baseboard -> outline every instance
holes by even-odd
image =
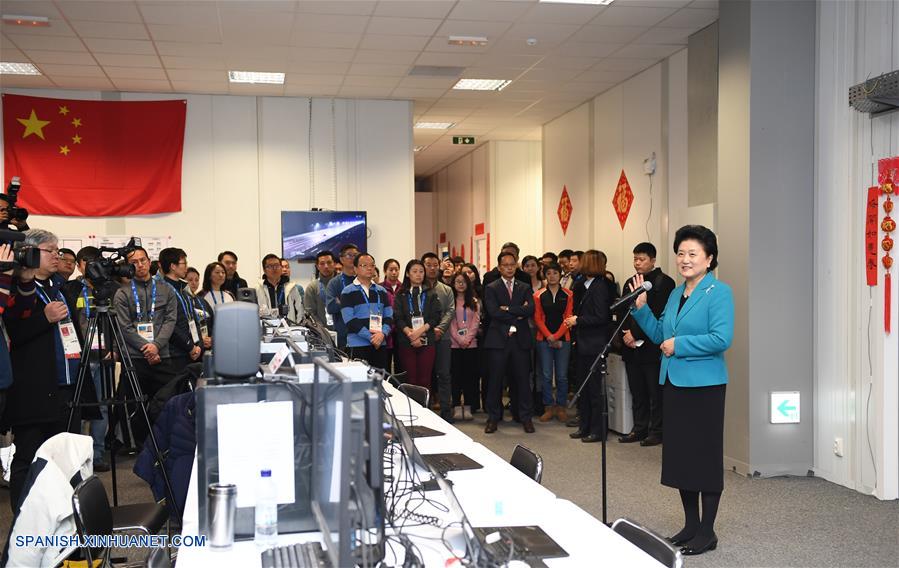
[[[746,476],[750,476],[752,471],[749,464],[736,459],[725,456],[724,461],[725,470]]]

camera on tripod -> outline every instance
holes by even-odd
[[[108,247],[99,247],[99,256],[87,265],[85,272],[85,277],[93,287],[95,292],[95,298],[98,302],[109,299],[114,294],[118,287],[116,279],[121,278],[133,278],[135,271],[133,265],[128,262],[127,256],[142,245],[139,237],[132,237],[126,245],[120,248]]]
[[[17,206],[18,194],[21,188],[21,182],[19,176],[13,176],[6,189],[5,199],[9,205],[7,212],[8,218],[7,223],[13,221],[25,222],[29,215],[27,209]]]

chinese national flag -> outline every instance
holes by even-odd
[[[181,173],[186,104],[185,100],[138,102],[98,101],[54,99],[3,94],[4,186],[14,175],[21,178],[20,205],[35,214],[77,216],[116,216],[173,212],[181,211]]]

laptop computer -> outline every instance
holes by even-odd
[[[442,474],[447,472],[454,471],[477,469],[483,468],[483,465],[464,454],[458,453],[438,453],[434,454],[425,454],[421,456],[425,466]]]
[[[533,566],[543,566],[542,558],[552,558],[567,557],[568,553],[543,530],[538,526],[477,527],[473,527],[474,535],[492,558],[500,560],[508,558],[523,560]]]
[[[409,434],[412,438],[418,438],[442,436],[446,433],[424,426],[414,425],[412,426],[407,426],[406,429]]]

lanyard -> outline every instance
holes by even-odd
[[[35,281],[36,287],[36,291],[38,295],[45,304],[49,304],[51,301],[49,296],[43,288],[43,285],[36,280]],[[56,295],[59,301],[60,301],[66,306],[67,312],[67,317],[70,317],[68,306],[65,301],[60,292],[58,288],[56,291]]]
[[[462,323],[463,321],[463,326],[467,327],[467,309],[463,304],[463,313],[462,311],[463,318]],[[458,315],[457,317],[457,322],[458,320]]]
[[[369,309],[369,313],[372,314],[370,300],[364,289],[360,283],[359,289],[367,304]],[[376,304],[377,308],[377,314],[380,315],[382,310],[381,306],[380,297],[375,288],[375,293],[378,298],[378,300]],[[372,284],[369,289],[374,288],[374,284]]]
[[[325,290],[325,285],[320,279],[318,283],[319,292],[322,302],[323,306],[327,304]]]
[[[210,290],[210,294],[213,300],[214,305],[217,305],[218,301],[216,299],[214,292],[214,290]],[[221,301],[224,305],[225,302],[224,297],[224,291],[220,289],[220,295]]]
[[[197,306],[198,304],[203,313],[203,321],[206,321],[208,319],[207,312],[205,308],[205,303],[202,298],[197,297],[193,295],[193,300],[196,300]]]
[[[183,310],[186,317],[191,317],[190,311],[189,311],[186,300],[184,298],[176,288],[171,283],[167,282],[166,283],[172,290],[178,300]]]
[[[82,293],[84,300],[84,310],[86,318],[90,318],[90,307],[89,302],[88,289],[87,285],[83,284]]]
[[[426,292],[420,289],[419,301],[420,307],[420,315],[423,316],[423,312],[425,304]],[[413,294],[411,289],[408,296],[408,300],[410,315],[414,315],[412,299]]]
[[[279,284],[279,288],[277,292],[277,298],[279,306],[285,304],[285,290],[284,286]]]
[[[151,322],[155,314],[157,291],[156,279],[151,279],[151,305],[149,313],[149,319]],[[143,318],[140,301],[137,293],[137,289],[133,280],[131,286],[132,291],[135,302],[137,320],[141,322]]]

